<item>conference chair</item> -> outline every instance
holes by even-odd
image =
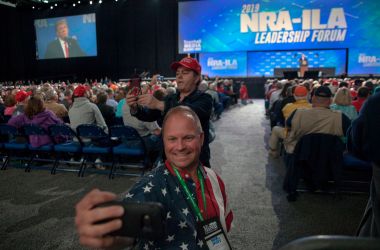
[[[130,175],[135,176],[139,176],[138,174],[130,173],[116,173],[117,165],[123,166],[123,168],[138,169],[144,170],[140,175],[143,175],[145,169],[149,168],[149,159],[144,141],[143,139],[134,128],[129,126],[119,125],[110,128],[110,134],[111,138],[120,140],[122,143],[112,148],[113,160],[111,170],[109,174],[109,178],[114,178],[115,174]]]
[[[0,134],[4,141],[1,144],[1,149],[3,153],[3,162],[1,170],[5,170],[8,166],[11,160],[11,159],[18,160],[22,163],[30,157],[27,157],[28,145],[27,141],[22,131],[19,131],[17,128],[7,124],[0,124]]]
[[[32,146],[29,141],[28,146],[28,147],[30,158],[26,164],[25,167],[25,172],[30,172],[32,168],[32,163],[35,162],[54,162],[54,159],[52,159],[53,151],[53,144],[52,142],[45,145],[42,145],[38,147]],[[49,132],[40,126],[35,124],[28,124],[23,126],[25,136],[29,139],[27,140],[29,140],[30,136],[45,136],[50,138]]]
[[[349,236],[322,235],[321,235],[312,236],[300,238],[293,241],[280,248],[280,250],[378,250],[380,245],[380,239],[376,238],[355,237]]]
[[[302,177],[306,185],[306,189],[313,192],[319,190],[336,193],[340,185],[342,172],[344,144],[338,136],[316,133],[305,135],[300,139],[295,148],[293,154],[287,154],[285,158],[286,172],[283,186],[284,190],[288,192],[288,201],[295,201],[297,198],[297,189],[299,181]]]
[[[94,124],[82,124],[77,127],[77,134],[83,143],[82,151],[84,158],[81,165],[78,175],[79,177],[83,177],[87,167],[87,163],[91,163],[95,165],[96,163],[95,158],[100,159],[101,158],[103,162],[101,164],[104,166],[112,165],[112,162],[106,162],[107,157],[111,157],[112,150],[112,143],[109,137],[102,128]],[[105,173],[102,170],[101,173]]]
[[[50,126],[49,127],[49,132],[52,139],[54,143],[55,161],[52,169],[50,174],[55,174],[57,170],[63,171],[78,172],[79,174],[79,169],[66,168],[58,167],[61,163],[73,164],[74,163],[81,165],[83,160],[82,155],[82,150],[83,144],[81,140],[78,136],[76,132],[69,126],[65,124],[55,124]],[[79,158],[79,161],[75,161],[74,158]]]

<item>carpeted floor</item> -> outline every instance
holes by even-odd
[[[233,107],[224,114],[221,120],[215,122],[217,137],[211,145],[213,167],[223,178],[227,188],[231,207],[234,212],[234,226],[230,235],[231,242],[235,249],[276,249],[294,239],[305,236],[320,234],[353,235],[359,222],[367,200],[367,195],[344,195],[338,196],[302,193],[296,203],[288,203],[281,187],[284,173],[284,166],[281,160],[268,159],[266,146],[269,134],[268,120],[264,116],[264,100],[255,100],[254,104]],[[84,194],[94,188],[111,191],[121,195],[138,179],[130,177],[119,177],[109,181],[106,175],[91,174],[79,179],[74,173],[57,173],[54,177],[46,170],[34,170],[27,174],[23,170],[11,168],[0,172],[0,249],[83,249],[79,246],[74,224],[74,206]]]

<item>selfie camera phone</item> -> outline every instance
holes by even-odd
[[[142,203],[134,202],[113,201],[104,203],[96,207],[122,206],[124,209],[124,215],[120,218],[122,221],[122,227],[118,230],[110,233],[109,235],[114,236],[124,236],[136,238],[142,238],[150,240],[156,240],[160,239],[165,236],[166,230],[166,225],[165,221],[166,215],[163,207],[161,203],[153,202],[146,202]],[[97,224],[101,224],[114,219],[109,220],[105,220],[95,223]]]
[[[141,94],[141,78],[132,78],[130,84],[130,88],[132,91],[131,93],[135,96],[137,96]]]

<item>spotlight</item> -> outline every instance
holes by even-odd
[[[44,0],[43,2],[45,3],[49,3],[48,0]]]
[[[55,3],[55,7],[57,7],[57,3]]]
[[[78,4],[82,3],[80,2],[82,1],[78,1]]]
[[[115,0],[115,2],[118,2],[118,0]]]
[[[53,9],[53,6],[50,6],[50,9]]]
[[[89,1],[89,4],[92,5],[94,3],[91,1]]]
[[[73,7],[77,6],[75,5],[77,4],[73,3]]]
[[[102,2],[102,0],[99,0],[99,4],[103,3]]]
[[[35,6],[32,6],[32,9],[35,9]]]

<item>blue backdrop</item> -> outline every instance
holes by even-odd
[[[227,52],[225,53],[200,53],[200,63],[202,67],[202,74],[207,75],[210,77],[220,76],[223,77],[247,77],[247,52]]]
[[[95,15],[94,13],[90,14],[62,17],[43,19],[36,19],[34,23],[35,27],[37,41],[36,42],[36,48],[37,46],[36,55],[37,59],[44,59],[44,57],[48,44],[55,39],[57,39],[56,35],[55,26],[56,22],[62,19],[66,19],[69,29],[69,37],[76,38],[77,41],[82,50],[89,56],[96,56],[97,54],[96,24]]]
[[[299,59],[302,53],[307,57],[309,65],[309,70],[314,67],[335,67],[335,74],[337,75],[345,73],[346,55],[346,50],[342,49],[338,50],[320,50],[298,51],[289,51],[267,52],[248,52],[248,76],[274,76],[274,68],[299,68]]]
[[[380,47],[380,43],[373,41],[380,41],[380,13],[379,2],[375,0],[330,0],[326,1],[284,0],[280,1],[268,0],[243,1],[232,0],[207,0],[203,1],[179,2],[179,53],[200,52],[244,51],[261,50],[290,50],[328,48],[373,47]]]
[[[349,74],[380,74],[380,49],[357,48],[353,48],[349,49],[349,64],[348,68]]]

